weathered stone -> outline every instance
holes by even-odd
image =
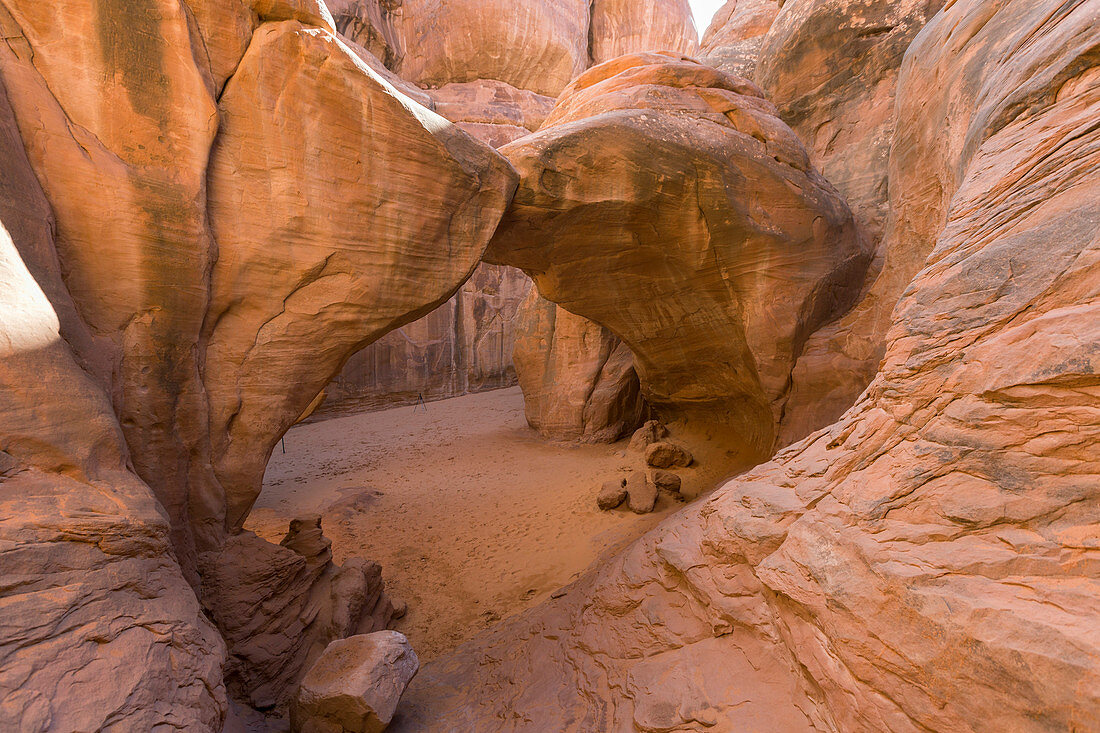
[[[629,443],[629,450],[633,451],[642,452],[651,444],[668,437],[669,433],[666,427],[657,420],[648,420],[633,434]]]
[[[602,326],[568,312],[543,298],[532,288],[517,317],[515,346],[513,355],[518,381],[523,392],[527,422],[549,439],[585,442],[614,442],[633,431],[646,413],[631,353],[620,340]]]
[[[419,661],[405,636],[395,631],[382,631],[351,637],[332,642],[303,678],[293,709],[292,730],[304,733],[332,730],[350,733],[381,733],[391,722],[402,694],[419,668]]]
[[[650,480],[658,489],[670,492],[675,494],[679,494],[682,482],[680,476],[670,471],[664,470],[653,470],[650,476]]]
[[[605,482],[597,496],[597,506],[602,510],[611,510],[617,508],[627,499],[628,493],[626,486],[627,482],[626,479],[619,479]]]
[[[704,62],[728,73],[749,79],[753,78],[765,37],[780,9],[781,0],[729,0],[715,14],[701,41],[699,58]]]
[[[657,487],[648,481],[644,471],[634,471],[626,479],[626,489],[628,496],[628,505],[631,511],[637,514],[643,514],[653,512],[658,496]]]
[[[698,37],[688,0],[593,0],[591,7],[590,56],[594,65],[626,54],[651,51],[670,51],[693,56],[698,49]]]
[[[589,0],[404,0],[400,29],[407,52],[398,69],[401,76],[423,86],[440,87],[448,83],[495,79],[519,88],[554,97],[588,65]]]
[[[575,582],[568,595],[518,616],[424,670],[406,696],[409,729],[477,728],[481,721],[515,721],[540,728],[706,730],[715,727],[793,731],[1072,730],[1100,717],[1100,602],[1095,567],[1089,562],[1100,516],[1100,351],[1100,205],[1094,193],[1100,184],[1100,76],[1094,59],[1098,41],[1095,5],[1056,0],[956,0],[932,20],[906,54],[898,92],[900,119],[921,107],[920,125],[898,127],[896,153],[920,163],[902,179],[918,186],[898,193],[920,197],[940,185],[948,205],[910,209],[911,225],[934,232],[934,249],[895,307],[883,366],[863,396],[836,424],[793,445],[646,535],[615,560]]]
[[[690,452],[681,445],[668,441],[661,441],[650,444],[645,451],[645,458],[647,465],[657,468],[663,468],[686,467],[692,464],[693,458]]]
[[[404,42],[397,30],[395,13],[401,6],[401,0],[325,0],[326,4],[331,12],[338,32],[358,44],[380,60],[390,69],[398,68],[403,60],[405,52]]]
[[[771,451],[793,364],[807,335],[854,299],[868,261],[866,248],[843,201],[809,164],[803,147],[754,86],[690,60],[654,54],[625,57],[593,68],[570,85],[540,131],[501,149],[521,174],[520,189],[492,241],[486,260],[518,266],[534,278],[541,295],[614,331],[630,347],[645,398],[659,415],[717,425],[715,432],[762,457]]]

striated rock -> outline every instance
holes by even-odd
[[[542,298],[533,288],[517,314],[515,346],[513,356],[517,377],[524,396],[526,419],[531,426],[550,439],[586,442],[614,442],[634,430],[646,412],[630,352],[621,341],[602,326],[569,312]]]
[[[91,377],[63,336],[86,348],[92,343],[62,282],[54,251],[50,208],[22,147],[7,96],[0,82],[0,480],[0,699],[0,727],[12,730],[96,730],[111,726],[147,731],[166,721],[193,730],[218,730],[227,708],[221,670],[226,648],[204,616],[172,553],[168,520],[149,487],[130,471],[128,450],[108,396]]]
[[[515,87],[554,97],[588,65],[589,0],[404,0],[399,28],[405,44],[406,54],[398,69],[401,76],[422,86],[439,87],[454,82],[472,82],[483,79],[499,80]]]
[[[423,109],[418,109],[362,66],[343,44],[331,37],[291,22],[262,26],[220,101],[222,127],[210,162],[210,219],[221,252],[213,272],[205,372],[211,410],[214,470],[226,490],[227,524],[239,528],[258,492],[268,454],[280,436],[353,353],[395,327],[418,318],[445,302],[476,266],[482,246],[513,185],[513,174],[499,157]],[[270,384],[294,385],[294,390],[271,390]],[[269,106],[254,104],[256,99],[281,100]],[[372,223],[367,232],[361,227],[366,215]]]
[[[753,78],[765,37],[780,9],[781,0],[728,0],[716,13],[701,40],[699,58],[706,63],[728,73],[749,79]]]
[[[611,510],[620,506],[628,498],[627,479],[618,479],[620,480],[609,481],[604,483],[597,497],[597,506],[602,510]]]
[[[628,505],[631,511],[637,514],[651,513],[655,507],[658,496],[658,491],[656,486],[648,480],[645,473],[641,471],[634,471],[627,477],[625,486],[628,497]]]
[[[591,8],[591,41],[590,56],[593,65],[627,54],[650,51],[670,51],[693,56],[698,49],[698,35],[688,0],[593,0]]]
[[[668,441],[661,441],[650,444],[645,451],[645,459],[648,466],[659,468],[674,468],[691,466],[693,459],[691,453],[681,445]]]
[[[419,397],[430,400],[515,385],[516,377],[512,362],[516,314],[531,285],[530,280],[521,272],[513,268],[480,263],[471,277],[448,302],[428,315],[385,336],[350,358],[340,373],[326,388],[326,399],[318,414],[324,415],[401,404],[415,404]]]
[[[111,723],[143,730],[167,721],[187,729],[217,729],[226,713],[220,667],[227,651],[200,612],[195,590],[229,637],[233,691],[266,705],[283,699],[314,639],[386,620],[378,567],[357,561],[337,567],[237,532],[256,494],[270,449],[356,348],[443,303],[472,271],[513,189],[514,175],[503,159],[397,91],[364,60],[369,54],[335,38],[324,2],[251,2],[245,15],[231,3],[159,0],[134,6],[101,2],[55,7],[13,0],[0,7],[0,72],[26,158],[46,198],[25,211],[52,210],[55,233],[44,220],[29,226],[20,246],[55,303],[11,320],[19,352],[57,344],[42,383],[67,401],[45,400],[25,384],[32,369],[21,370],[13,394],[34,396],[39,405],[2,410],[17,465],[41,470],[8,527],[15,576],[33,562],[43,580],[11,603],[11,652],[21,694],[11,716],[33,729],[52,716],[58,729],[97,729]],[[98,678],[126,664],[126,675],[93,696],[73,681],[72,659]],[[75,441],[94,441],[80,461],[66,456]],[[0,129],[7,144],[12,127],[4,116]]]
[[[626,57],[593,68],[570,85],[540,131],[501,149],[521,174],[521,185],[486,254],[487,261],[516,265],[533,277],[541,294],[577,314],[606,325],[630,347],[645,399],[664,417],[721,426],[723,436],[760,456],[770,453],[789,384],[790,371],[807,335],[852,301],[867,264],[866,248],[843,201],[809,164],[803,147],[753,85],[687,59],[652,53]]]
[[[381,61],[388,68],[392,70],[400,66],[405,54],[404,42],[397,29],[395,15],[402,4],[402,0],[324,0],[332,14],[336,29],[342,35],[353,41]]]
[[[780,444],[788,444],[833,421],[851,405],[874,376],[885,351],[886,335],[894,305],[929,253],[943,217],[924,216],[926,207],[946,208],[944,189],[920,174],[923,162],[911,154],[910,135],[933,118],[947,119],[948,109],[929,115],[923,100],[914,97],[895,104],[895,94],[903,53],[930,17],[944,4],[941,0],[909,0],[890,4],[804,2],[785,12],[772,30],[757,79],[781,109],[781,115],[809,143],[812,155],[825,174],[844,194],[870,235],[880,243],[860,301],[852,311],[812,336],[792,374],[791,409],[781,429]],[[888,196],[887,173],[893,178]]]
[[[1098,40],[1095,4],[1048,0],[957,0],[931,21],[907,52],[897,95],[902,110],[924,105],[930,115],[921,126],[898,131],[897,151],[921,163],[902,180],[919,182],[915,195],[941,185],[947,206],[912,209],[912,225],[935,232],[934,249],[895,307],[883,366],[858,403],[830,428],[817,432],[676,515],[610,563],[578,581],[566,596],[510,620],[423,671],[406,696],[410,729],[470,728],[491,720],[495,729],[752,729],[841,731],[996,730],[1033,731],[1087,729],[1100,715],[1100,599],[1093,554],[1100,497],[1100,366],[1096,344],[1100,342],[1100,207],[1094,194],[1100,183],[1100,77],[1094,55]]]
[[[629,450],[633,451],[644,452],[649,445],[668,437],[669,433],[666,427],[661,424],[658,420],[647,420],[632,436],[629,445]]]
[[[419,661],[405,636],[395,631],[383,631],[339,640],[330,644],[304,677],[293,709],[292,729],[304,733],[321,733],[332,730],[353,733],[381,733],[392,720],[402,694],[419,669]]]
[[[650,480],[658,489],[670,492],[676,494],[680,493],[682,482],[680,476],[670,471],[662,470],[655,470],[651,472]]]
[[[484,79],[465,83],[450,83],[428,92],[434,104],[435,111],[453,122],[480,123],[525,128],[529,131],[537,130],[553,108],[555,99],[522,89],[518,89],[504,82],[490,79]]]

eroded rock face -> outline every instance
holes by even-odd
[[[858,307],[811,337],[794,371],[789,410],[781,430],[781,444],[788,444],[829,423],[851,405],[873,377],[883,356],[891,312],[901,293],[923,263],[942,220],[918,216],[932,226],[914,235],[907,233],[912,217],[901,198],[920,198],[922,207],[943,193],[929,190],[917,194],[923,184],[913,178],[900,185],[901,177],[921,169],[921,160],[903,159],[895,138],[902,146],[928,119],[921,99],[894,104],[902,58],[916,34],[944,3],[940,0],[909,0],[894,2],[804,0],[786,4],[765,39],[755,80],[765,89],[783,117],[807,144],[814,164],[843,193],[870,238],[876,242],[876,257]],[[894,178],[888,191],[887,179],[892,170]]]
[[[699,56],[701,60],[725,72],[750,79],[753,78],[765,37],[780,9],[780,0],[729,0],[716,13],[701,40]]]
[[[37,562],[39,576],[9,602],[13,624],[4,646],[23,690],[11,712],[21,728],[53,720],[58,729],[97,729],[112,715],[140,730],[167,719],[191,729],[217,728],[225,711],[221,667],[227,650],[199,611],[196,590],[229,637],[234,689],[265,703],[282,699],[305,657],[282,658],[279,645],[293,629],[296,654],[329,632],[380,619],[366,599],[380,590],[376,565],[316,561],[319,572],[303,574],[299,554],[237,531],[256,495],[271,446],[358,347],[444,303],[474,268],[514,186],[514,174],[502,158],[397,91],[372,65],[367,52],[337,39],[324,2],[254,2],[242,14],[235,3],[160,0],[133,7],[104,0],[64,8],[7,0],[0,7],[0,72],[13,113],[0,129],[34,171],[12,190],[40,181],[39,200],[16,198],[20,213],[41,212],[47,220],[13,225],[46,302],[23,286],[13,291],[9,364],[45,347],[41,386],[55,391],[48,400],[27,383],[33,362],[11,372],[13,398],[33,397],[39,405],[0,405],[4,453],[15,457],[12,501],[21,502],[5,526],[13,578]],[[97,696],[69,684],[74,659],[97,677],[126,666]],[[336,621],[306,620],[328,592]],[[83,623],[79,638],[60,624]],[[15,153],[5,148],[0,163],[7,169]]]
[[[525,414],[529,425],[551,440],[589,442],[613,442],[631,433],[639,426],[647,412],[630,351],[614,334],[598,324],[569,312],[542,297],[533,288],[518,313],[513,357],[518,380],[524,395]]]
[[[384,63],[387,68],[392,69],[399,67],[405,55],[404,42],[396,28],[395,17],[402,5],[402,0],[325,0],[327,6],[331,12],[338,32],[358,44]]]
[[[433,730],[433,720],[475,729],[485,719],[556,728],[742,729],[878,731],[957,730],[1070,730],[1100,718],[1100,595],[1094,562],[1100,494],[1100,351],[1100,204],[1094,195],[1100,182],[1100,72],[1096,66],[1097,6],[1091,2],[958,0],[933,20],[908,50],[898,94],[903,110],[924,104],[933,116],[897,150],[921,164],[904,178],[942,185],[945,207],[913,210],[913,224],[935,232],[934,248],[895,308],[883,367],[859,402],[836,423],[781,452],[643,538],[615,561],[578,582],[566,596],[514,619],[424,670],[405,698],[416,713],[408,729]]]
[[[516,375],[512,363],[517,311],[531,287],[530,279],[515,268],[484,264],[479,265],[472,276],[448,302],[428,315],[383,337],[350,358],[338,376],[325,388],[326,398],[318,413],[322,415],[377,408],[397,404],[414,404],[421,398],[431,400],[515,385]]]
[[[521,186],[486,255],[489,261],[516,265],[533,277],[541,294],[575,313],[604,324],[631,348],[645,398],[660,414],[722,425],[723,434],[761,456],[770,453],[786,396],[791,368],[810,332],[852,301],[868,261],[865,245],[843,200],[812,168],[801,145],[755,86],[683,57],[653,54],[624,57],[591,69],[568,88],[539,132],[501,149],[521,174]]]
[[[599,64],[625,54],[649,51],[670,51],[693,56],[698,49],[698,37],[689,2],[685,0],[593,0],[591,8],[591,41],[590,56],[593,64]]]
[[[588,65],[589,0],[404,0],[401,28],[407,51],[399,70],[400,75],[423,86],[438,87],[450,83],[492,79],[554,97]]]
[[[0,725],[11,730],[96,730],[113,725],[144,731],[168,720],[182,728],[211,730],[219,728],[227,706],[220,674],[226,648],[212,625],[206,620],[171,551],[169,522],[150,488],[130,471],[128,450],[108,396],[86,372],[63,334],[84,347],[91,343],[60,277],[53,246],[51,210],[27,160],[3,86],[0,82],[0,483],[0,618]]]

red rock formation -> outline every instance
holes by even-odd
[[[563,597],[516,618],[423,670],[409,691],[407,729],[476,728],[491,719],[495,729],[594,729],[918,731],[1088,730],[1100,716],[1100,589],[1094,560],[1100,504],[1100,288],[1100,153],[1097,6],[1093,2],[958,0],[933,19],[908,50],[898,93],[901,108],[927,110],[914,127],[902,113],[893,151],[918,167],[891,181],[899,196],[927,200],[929,190],[943,188],[934,205],[911,209],[911,225],[935,235],[934,247],[894,310],[884,365],[860,401],[834,425],[796,444],[659,527],[613,562],[570,586]]]
[[[780,8],[780,0],[729,0],[715,14],[701,41],[699,59],[727,73],[752,79],[765,38]]]
[[[523,304],[517,318],[514,357],[516,373],[524,396],[526,417],[529,424],[543,435],[554,440],[586,442],[614,442],[632,433],[645,417],[646,409],[629,349],[612,333],[598,324],[564,310],[532,290]]]
[[[835,420],[854,401],[874,376],[882,357],[892,308],[928,253],[935,231],[922,231],[919,237],[901,237],[902,221],[897,218],[899,201],[888,190],[889,158],[895,127],[914,124],[897,118],[895,95],[903,54],[920,29],[943,4],[942,0],[908,0],[892,3],[814,0],[786,6],[766,37],[755,79],[779,108],[781,116],[807,144],[813,161],[844,196],[878,249],[860,304],[843,318],[812,335],[793,373],[790,409],[781,430],[781,444],[787,444]],[[919,169],[919,161],[901,161],[895,150],[895,166],[911,172]],[[921,102],[913,100],[910,115],[922,116]]]
[[[593,0],[591,7],[591,42],[590,55],[592,64],[599,64],[625,54],[649,51],[671,51],[693,56],[698,49],[698,35],[688,0]]]
[[[666,55],[635,55],[597,66],[571,84],[539,132],[501,149],[521,174],[521,186],[488,251],[487,260],[519,266],[533,277],[542,295],[607,326],[631,347],[646,400],[660,413],[677,418],[693,417],[702,425],[720,424],[722,437],[764,458],[771,452],[793,365],[806,336],[853,296],[867,261],[850,213],[834,190],[810,167],[803,147],[753,85],[692,61]]]
[[[41,402],[0,406],[5,426],[0,448],[18,461],[4,482],[22,504],[4,530],[16,545],[5,557],[4,577],[26,576],[31,561],[57,566],[9,603],[18,626],[2,641],[24,688],[12,712],[21,728],[52,719],[62,729],[98,728],[117,707],[113,723],[143,730],[156,714],[188,728],[215,727],[225,712],[220,669],[226,651],[203,618],[185,576],[229,638],[233,689],[265,704],[284,700],[303,660],[279,657],[331,637],[332,629],[355,626],[354,599],[370,596],[377,575],[271,545],[238,530],[258,491],[269,450],[354,351],[445,301],[474,269],[514,186],[514,174],[498,155],[398,92],[368,61],[369,53],[338,40],[323,2],[255,2],[243,14],[234,3],[162,0],[129,7],[105,0],[58,9],[40,3],[9,0],[0,5],[0,70],[26,155],[54,214],[56,237],[45,222],[19,225],[26,255],[52,304],[19,279],[20,261],[6,254],[16,297],[4,308],[14,311],[11,365],[49,342],[48,373],[58,376],[50,402],[23,386],[13,392]],[[72,702],[78,687],[64,686],[77,662],[102,679],[107,658],[136,663],[90,701]],[[87,632],[19,626],[39,612],[59,625],[89,617]],[[42,438],[78,443],[87,458],[65,458]],[[267,596],[241,596],[259,567]],[[249,623],[240,631],[227,608],[247,609]],[[317,621],[328,612],[349,617],[339,624]],[[65,601],[55,590],[65,584],[80,592]],[[25,383],[28,364],[9,374]]]

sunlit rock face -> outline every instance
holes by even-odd
[[[627,56],[594,68],[571,84],[540,131],[501,149],[521,174],[520,188],[487,253],[487,260],[518,266],[532,276],[542,295],[570,311],[605,325],[631,348],[645,399],[668,419],[691,418],[702,424],[721,425],[723,436],[761,457],[770,453],[784,406],[791,368],[808,334],[853,299],[867,263],[867,252],[849,210],[835,190],[814,171],[801,144],[754,85],[682,57],[656,54]]]
[[[152,490],[131,471],[129,452],[108,395],[87,370],[89,363],[73,352],[88,354],[94,341],[78,316],[62,280],[53,241],[54,217],[28,160],[4,86],[0,80],[0,483],[0,575],[5,581],[0,600],[0,722],[10,730],[96,730],[113,724],[148,730],[169,719],[181,727],[200,730],[220,727],[226,704],[221,668],[225,658],[225,644],[203,614],[172,553],[169,523]]]
[[[599,64],[622,55],[647,51],[671,51],[694,55],[698,49],[698,36],[688,0],[593,0],[591,7],[591,42],[590,55],[592,64]]]
[[[780,9],[780,0],[729,0],[716,13],[701,39],[699,59],[728,73],[749,79],[753,78],[765,37]]]
[[[443,304],[472,272],[515,186],[515,174],[499,155],[396,90],[364,50],[334,36],[332,17],[322,2],[188,3],[164,0],[136,5],[100,0],[63,7],[12,1],[0,5],[0,72],[12,110],[5,123],[4,170],[27,170],[16,209],[19,259],[5,254],[6,274],[26,264],[39,288],[14,289],[9,304],[11,391],[40,402],[3,404],[3,451],[17,462],[4,487],[28,486],[12,499],[23,503],[6,526],[17,545],[5,558],[13,577],[25,575],[32,557],[67,567],[29,584],[42,595],[19,594],[11,601],[16,627],[4,640],[4,653],[18,656],[18,729],[52,719],[58,729],[98,728],[114,705],[127,728],[144,729],[155,714],[189,728],[217,727],[225,710],[221,670],[227,650],[198,609],[224,610],[230,590],[260,626],[308,645],[330,633],[333,624],[305,621],[318,585],[298,571],[305,555],[238,531],[256,496],[270,449],[351,355],[377,337]],[[253,637],[233,633],[228,651],[236,693],[278,705],[305,660],[278,659],[278,679],[253,675]],[[107,657],[130,670],[99,697],[74,703],[70,664],[102,678]],[[40,610],[64,618],[69,605],[102,620],[105,629],[74,637],[64,628],[22,628]],[[373,574],[348,572],[329,594],[335,607],[370,592]],[[247,574],[263,567],[266,594],[240,601]],[[80,593],[66,600],[50,589],[79,578]],[[249,543],[248,569],[226,547]],[[338,570],[326,556],[314,579],[328,579]],[[34,378],[57,389],[49,402],[37,394]],[[41,359],[45,373],[35,378],[25,358]],[[225,631],[233,621],[213,614]]]
[[[409,731],[507,721],[498,729],[591,729],[927,731],[1084,730],[1100,717],[1100,589],[1094,560],[1100,507],[1100,203],[1094,195],[1100,183],[1100,75],[1096,63],[1098,7],[1089,2],[957,0],[931,20],[906,53],[900,76],[890,184],[912,228],[933,233],[930,253],[893,310],[883,365],[860,400],[834,425],[815,433],[671,519],[615,559],[567,588],[563,597],[511,620],[422,671],[409,692]]]
[[[886,333],[895,304],[929,252],[936,232],[927,229],[912,237],[903,232],[910,226],[899,208],[898,186],[888,187],[889,174],[918,170],[920,161],[903,158],[896,146],[891,164],[891,150],[896,130],[910,130],[921,123],[899,118],[896,92],[903,55],[925,23],[945,4],[940,0],[909,0],[887,3],[868,0],[802,0],[785,4],[764,38],[754,79],[779,109],[779,114],[806,143],[814,165],[843,194],[869,238],[876,243],[876,259],[866,281],[860,304],[843,318],[823,328],[810,339],[794,372],[790,405],[794,408],[782,427],[781,443],[787,444],[835,420],[856,399],[874,375],[884,354]],[[914,181],[907,181],[906,196],[913,197]]]

